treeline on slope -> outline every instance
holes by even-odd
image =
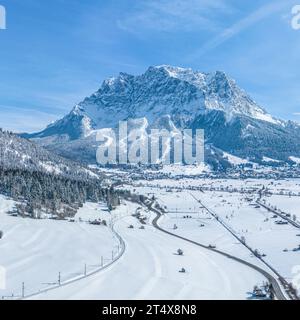
[[[112,188],[104,188],[99,179],[74,179],[54,174],[37,171],[17,169],[6,169],[0,167],[0,193],[10,197],[19,203],[17,206],[17,214],[24,216],[29,214],[33,218],[40,218],[42,213],[50,214],[59,218],[71,217],[75,215],[76,211],[87,201],[97,202],[100,201],[106,201],[110,209],[118,205],[121,194]]]
[[[100,176],[100,174],[75,162],[68,160],[48,151],[34,143],[26,139],[20,137],[11,132],[0,129],[0,193],[12,198],[17,202],[15,213],[22,216],[30,216],[34,218],[39,218],[44,214],[48,214],[60,218],[70,217],[74,216],[77,210],[87,201],[97,202],[102,201],[106,202],[110,210],[116,207],[120,202],[120,198],[128,198],[140,201],[140,197],[135,198],[130,192],[117,190],[113,186],[109,187],[104,187],[102,183],[104,176]]]
[[[31,141],[23,138],[9,131],[5,131],[0,128],[0,167],[7,169],[14,169],[33,170],[54,173],[65,176],[72,179],[88,179],[95,175],[90,168],[86,168],[82,163],[75,162],[61,157],[54,153],[48,151],[42,147]]]

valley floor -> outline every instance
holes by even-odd
[[[167,213],[161,223],[163,227],[170,231],[189,238],[207,245],[211,244],[224,251],[270,271],[270,268],[257,258],[239,241],[233,236],[235,235],[246,243],[253,251],[257,250],[265,262],[270,266],[288,282],[294,284],[299,290],[300,266],[300,229],[280,217],[273,212],[268,210],[256,202],[259,198],[259,190],[268,188],[273,195],[261,197],[270,206],[275,207],[296,218],[295,222],[299,224],[299,181],[248,180],[244,181],[238,180],[187,180],[186,181],[162,180],[139,182],[137,190],[142,194],[146,194],[151,197],[154,195],[165,209]],[[277,224],[283,221],[287,224]],[[206,190],[201,190],[201,186]]]
[[[25,219],[10,216],[5,213],[13,206],[13,202],[1,196],[0,229],[4,231],[4,236],[0,241],[0,264],[7,269],[7,286],[5,290],[0,290],[0,296],[20,295],[22,282],[25,282],[25,295],[44,291],[26,298],[33,299],[249,299],[254,286],[262,284],[266,279],[262,274],[247,266],[219,254],[160,231],[151,224],[156,215],[145,208],[139,209],[138,205],[123,201],[119,207],[110,214],[104,205],[87,203],[80,209],[75,218],[75,222]],[[262,258],[290,283],[295,279],[294,269],[300,264],[300,251],[294,250],[300,243],[299,230],[290,224],[278,225],[273,213],[256,204],[258,193],[243,193],[240,188],[259,189],[267,182],[258,180],[249,182],[233,181],[212,182],[208,181],[192,180],[179,183],[173,180],[148,181],[139,181],[133,185],[127,185],[122,187],[150,197],[154,196],[166,212],[159,220],[159,225],[165,230],[198,242],[206,246],[211,245],[222,251],[244,260],[265,270],[277,279],[277,275],[241,243],[234,235],[246,242],[248,246],[266,256]],[[294,213],[298,204],[298,195],[294,194],[290,203],[288,197],[281,195],[269,197],[266,200]],[[123,240],[125,245],[124,251],[120,252],[120,241],[109,227],[91,225],[86,222],[96,218],[105,219]],[[276,193],[279,187],[287,191],[293,186],[293,192],[298,193],[299,183],[274,182],[270,185]],[[57,286],[58,273],[61,272],[62,282],[83,276],[85,263],[89,273],[95,269],[96,273],[62,286]],[[225,186],[226,190],[191,190],[190,186],[205,186],[212,183],[214,187]],[[105,258],[105,263],[112,263],[112,250],[114,258],[119,252],[120,258],[104,270],[100,270],[101,255]],[[132,215],[138,211],[146,218],[146,227],[142,230],[140,221]],[[179,257],[176,253],[179,248],[183,250],[184,255]],[[227,190],[232,187],[237,189],[234,193]],[[181,187],[171,191],[169,186]],[[184,274],[178,271],[183,268],[187,271]]]
[[[76,222],[60,221],[45,219],[37,220],[26,218],[14,217],[6,213],[13,208],[13,201],[6,199],[2,195],[0,198],[0,228],[3,232],[3,237],[0,241],[0,266],[6,270],[6,290],[0,289],[0,297],[19,296],[22,294],[22,282],[24,282],[25,288],[25,295],[31,294],[58,283],[59,273],[61,273],[61,282],[80,276],[85,272],[85,263],[88,271],[92,270],[100,266],[101,260],[102,255],[106,262],[111,260],[112,252],[118,242],[112,234],[108,227],[90,225],[85,221],[93,217],[103,217],[108,216],[104,206],[89,203],[79,210],[77,215]],[[84,221],[80,222],[78,220],[81,215]]]
[[[125,254],[113,265],[109,269],[67,286],[33,297],[37,299],[246,299],[250,296],[254,285],[262,283],[265,279],[259,273],[222,256],[184,241],[165,234],[154,228],[151,223],[154,216],[150,217],[150,213],[143,212],[149,217],[145,229],[140,229],[140,222],[135,218],[127,214],[126,208],[116,220],[115,229],[124,239],[126,246]],[[176,254],[178,248],[183,249],[184,255],[180,256]],[[130,207],[129,214],[134,213],[132,205],[126,204]],[[185,268],[187,273],[179,273],[180,268]],[[133,229],[127,227],[133,225]]]

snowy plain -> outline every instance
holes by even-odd
[[[198,200],[215,214],[239,237],[244,238],[246,242],[253,250],[257,249],[260,254],[265,254],[264,259],[289,282],[293,282],[295,278],[294,270],[300,266],[300,250],[298,250],[300,243],[300,230],[289,224],[280,226],[276,222],[281,219],[277,217],[271,212],[257,205],[256,201],[259,191],[263,188],[276,195],[265,197],[266,201],[291,214],[296,214],[299,220],[298,210],[300,202],[299,192],[300,188],[299,179],[284,180],[252,179],[241,180],[229,179],[183,179],[179,180],[164,179],[151,181],[137,181],[133,188],[139,192],[155,196],[166,207],[167,213],[163,221],[165,226],[171,230],[175,223],[178,229],[172,231],[204,243],[215,245],[222,250],[240,257],[252,263],[256,259],[255,264],[268,270],[269,269],[244,249],[223,226],[210,216],[207,211],[199,205]],[[187,219],[183,217],[188,215],[192,217]]]
[[[141,223],[129,213],[136,211],[134,205],[128,203],[125,207],[117,209],[114,214],[116,219],[115,230],[124,238],[126,245],[126,251],[120,259],[108,269],[90,277],[64,287],[33,297],[33,299],[166,299],[245,299],[249,298],[254,285],[263,283],[264,277],[257,272],[220,255],[165,234],[154,228],[151,224],[154,215],[144,211],[143,215],[148,217],[145,229],[140,229]],[[184,255],[180,256],[176,254],[179,247],[184,251]],[[186,268],[186,273],[179,273],[180,268]],[[129,224],[135,228],[130,229]]]
[[[3,232],[3,236],[0,242],[0,265],[6,269],[6,290],[0,290],[0,297],[19,296],[22,294],[22,281],[25,285],[25,295],[31,294],[48,287],[58,282],[59,272],[61,273],[61,282],[65,281],[81,275],[85,272],[85,263],[87,266],[87,272],[96,268],[101,264],[101,257],[103,256],[106,262],[111,259],[112,253],[118,243],[108,227],[91,225],[86,222],[90,219],[99,218],[108,218],[108,214],[104,205],[98,205],[90,203],[85,204],[79,211],[76,216],[76,222],[60,221],[48,219],[42,219],[38,220],[11,216],[6,213],[14,208],[14,202],[0,195],[0,228]],[[83,222],[78,222],[80,216]]]
[[[295,215],[298,223],[300,223],[300,197],[277,195],[273,195],[271,196],[264,199],[266,199],[266,203],[272,205],[288,214]],[[299,232],[300,234],[300,229]]]
[[[266,279],[257,272],[249,268],[220,255],[165,234],[154,228],[151,223],[154,217],[150,212],[143,210],[143,215],[147,217],[147,223],[144,229],[140,229],[141,222],[131,215],[137,211],[137,205],[132,203],[124,203],[114,211],[111,216],[116,231],[123,237],[126,247],[125,252],[120,259],[108,268],[88,277],[58,288],[32,296],[29,299],[247,299],[255,284],[261,284]],[[1,263],[7,270],[7,288],[0,294],[9,296],[13,290],[15,295],[20,295],[21,282],[25,280],[27,294],[42,289],[50,285],[40,285],[46,281],[55,282],[59,271],[67,270],[62,275],[72,277],[72,273],[83,273],[84,263],[99,264],[100,255],[108,256],[116,242],[108,228],[88,225],[82,220],[108,215],[105,208],[95,204],[86,204],[76,216],[75,222],[44,220],[35,220],[18,218],[9,216],[5,212],[13,207],[13,201],[1,197],[1,225],[5,235],[0,244]],[[179,247],[184,251],[184,255],[179,257],[176,253]],[[186,273],[179,273],[180,268],[186,268]],[[133,225],[133,230],[128,226]]]
[[[101,256],[111,262],[112,250],[116,250],[119,243],[109,227],[89,225],[87,221],[97,219],[105,219],[108,223],[113,222],[115,231],[122,237],[125,243],[125,253],[115,262],[107,268],[88,277],[58,288],[32,296],[30,299],[247,299],[255,285],[261,285],[266,279],[259,273],[248,267],[223,256],[161,232],[151,225],[155,215],[146,209],[138,209],[138,204],[122,201],[121,206],[109,213],[105,204],[87,203],[78,211],[73,222],[44,219],[39,220],[25,219],[8,215],[7,211],[12,209],[14,202],[2,196],[0,200],[0,229],[4,231],[4,236],[0,241],[0,264],[7,269],[7,289],[0,291],[0,296],[21,295],[21,282],[25,282],[26,293],[33,293],[57,283],[58,273],[61,272],[62,281],[82,275],[86,263],[89,271],[99,268]],[[166,213],[159,221],[159,225],[166,230],[206,245],[212,245],[223,251],[263,268],[275,277],[274,273],[235,238],[202,206],[204,205],[212,211],[252,248],[267,255],[263,258],[289,282],[293,280],[293,268],[300,264],[300,252],[292,250],[300,244],[299,230],[290,225],[277,225],[272,213],[257,205],[255,201],[259,191],[264,187],[277,193],[267,200],[293,213],[298,208],[300,187],[299,180],[274,181],[268,180],[187,179],[177,180],[167,179],[151,181],[140,181],[121,187],[150,197],[155,196],[157,200],[165,209]],[[141,210],[146,219],[145,229],[140,229],[141,225],[140,221],[131,215]],[[190,190],[190,187],[213,187],[219,190]],[[185,252],[183,256],[175,255],[179,247]],[[180,268],[186,268],[186,273],[179,273]],[[287,197],[281,194],[295,194]]]

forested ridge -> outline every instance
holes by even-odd
[[[34,218],[38,218],[44,213],[63,218],[67,216],[73,216],[79,208],[87,201],[106,201],[110,207],[116,206],[119,201],[119,195],[111,188],[103,185],[102,181],[103,177],[80,165],[74,162],[69,161],[49,152],[30,141],[19,137],[12,133],[0,129],[0,193],[12,198],[18,202],[16,210],[18,214],[23,216],[28,215]]]

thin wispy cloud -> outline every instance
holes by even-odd
[[[46,4],[32,0],[24,1],[10,0],[10,27],[0,35],[1,41],[0,60],[1,104],[20,108],[14,111],[0,107],[0,122],[1,126],[19,131],[37,131],[53,119],[53,114],[58,118],[70,111],[75,104],[99,89],[103,80],[117,74],[121,71],[133,74],[140,74],[151,65],[168,64],[190,67],[207,72],[219,69],[226,71],[246,90],[254,93],[253,98],[277,116],[288,118],[295,112],[299,112],[299,70],[298,66],[300,50],[299,32],[291,28],[292,8],[299,0],[258,0],[248,1],[226,0],[113,0],[109,1],[93,0],[86,1],[74,0],[53,0]],[[45,112],[39,120],[39,111]]]
[[[134,33],[138,33],[144,30],[169,32],[184,31],[191,31],[196,28],[199,30],[215,30],[217,27],[217,23],[215,19],[210,19],[218,13],[230,13],[234,10],[225,0],[214,0],[216,1],[206,0],[149,0],[147,1],[142,1],[130,12],[122,19],[118,19],[118,26],[123,30]]]
[[[71,109],[75,105],[82,101],[85,97],[93,93],[93,89],[95,92],[97,88],[96,84],[80,91],[79,90],[69,93],[63,93],[59,91],[55,92],[55,91],[47,93],[48,92],[42,92],[30,95],[32,100],[33,100],[35,105],[41,105],[45,108],[50,108],[58,112],[65,112]]]
[[[199,49],[195,52],[189,56],[187,60],[192,60],[207,53],[209,51],[218,47],[232,38],[238,35],[258,22],[263,20],[272,15],[277,13],[281,11],[289,5],[289,3],[293,3],[293,1],[277,1],[275,2],[266,4],[260,7],[245,17],[239,20],[233,24],[229,27],[224,29],[223,31],[219,33],[213,38],[207,42]]]
[[[1,114],[0,123],[0,128],[7,130],[11,130],[17,132],[33,132],[38,131],[45,128],[45,126],[52,122],[56,120],[58,116],[47,112],[39,111],[32,109],[21,108],[13,106],[6,106],[0,105]]]

